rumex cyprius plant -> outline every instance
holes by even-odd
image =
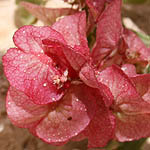
[[[88,26],[86,23],[86,14],[84,10],[69,16],[62,18],[51,26],[36,27],[34,26],[23,26],[16,32],[13,38],[16,48],[10,48],[3,58],[4,70],[7,78],[10,83],[10,87],[7,95],[6,104],[8,115],[13,124],[19,127],[28,128],[31,133],[46,142],[55,145],[61,145],[66,143],[71,140],[76,141],[88,138],[88,147],[103,147],[112,139],[123,142],[150,136],[150,117],[149,86],[150,74],[140,74],[149,63],[149,50],[133,32],[126,29],[122,26],[121,19],[121,0],[105,0],[100,3],[100,7],[97,7],[99,2],[95,0],[91,1],[86,0],[88,8]],[[95,42],[91,51],[88,47],[86,32],[93,31],[88,28],[96,28],[96,33]]]

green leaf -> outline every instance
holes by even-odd
[[[115,149],[119,150],[117,149],[119,145],[119,144],[120,143],[114,140],[113,140],[109,142],[105,148],[107,150],[117,150]]]
[[[47,1],[45,0],[16,0],[16,4],[18,4],[23,1],[30,2],[36,4],[40,4],[38,5],[43,4]]]
[[[145,65],[147,66],[142,70],[143,75],[144,74],[150,73],[150,64]]]
[[[16,0],[16,4],[18,4],[18,7],[15,13],[15,23],[17,27],[20,27],[24,25],[30,25],[36,22],[37,19],[31,14],[21,6],[20,7],[19,3],[24,1],[32,3],[39,5],[43,5],[48,1],[46,0]]]
[[[141,150],[141,146],[143,145],[146,140],[146,138],[142,138],[142,139],[136,141],[128,142],[120,143],[120,145],[117,150]]]
[[[139,32],[136,32],[136,33],[147,46],[150,47],[150,36]]]
[[[36,22],[36,18],[33,16],[27,11],[23,8],[24,7],[19,6],[15,13],[15,23],[17,27],[20,27],[24,25],[30,25]]]
[[[148,0],[123,0],[124,4],[125,3],[138,4],[140,4],[146,2]]]

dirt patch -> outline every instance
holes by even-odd
[[[147,4],[137,5],[124,5],[123,8],[122,13],[124,17],[128,17],[132,19],[135,24],[142,30],[146,33],[150,35],[150,4],[149,4],[145,3]]]

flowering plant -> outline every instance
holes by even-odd
[[[114,139],[121,142],[136,140],[150,135],[150,112],[149,89],[150,75],[146,74],[149,67],[150,51],[136,35],[136,34],[122,26],[121,19],[121,0],[86,0],[88,18],[85,11],[71,11],[72,15],[66,16],[55,23],[51,26],[35,27],[37,26],[23,26],[16,32],[13,38],[16,48],[10,48],[3,58],[4,70],[7,78],[10,83],[10,87],[7,94],[6,106],[8,115],[13,124],[19,127],[26,128],[34,135],[46,142],[55,145],[62,145],[71,140],[76,141],[88,138],[88,147],[104,147],[109,141]],[[33,12],[37,17],[40,14],[34,12],[39,6],[23,2],[23,5]],[[94,42],[87,41],[87,35],[90,37],[95,37]],[[96,36],[93,34],[96,28]],[[79,5],[82,9],[83,4]],[[88,48],[88,44],[92,49]]]

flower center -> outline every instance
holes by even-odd
[[[59,90],[61,88],[65,85],[65,82],[66,84],[69,78],[68,75],[68,70],[66,69],[61,76],[57,75],[56,74],[53,78],[53,84],[55,84]]]

